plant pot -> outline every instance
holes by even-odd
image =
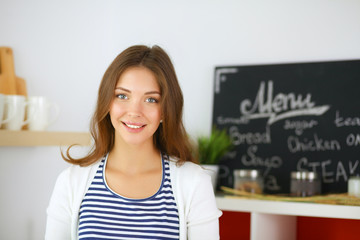
[[[201,165],[207,174],[210,175],[214,191],[215,192],[216,190],[218,174],[219,170],[219,166],[217,165],[211,165],[203,164]]]

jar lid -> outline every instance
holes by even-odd
[[[314,180],[318,178],[318,176],[316,172],[302,171],[297,171],[295,172],[291,172],[291,179],[302,180]]]
[[[349,180],[360,180],[360,176],[351,176],[350,175]]]
[[[234,177],[245,177],[256,178],[260,176],[260,172],[259,170],[251,169],[235,169],[233,173],[234,175]]]

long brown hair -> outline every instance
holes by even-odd
[[[70,146],[65,153],[61,153],[64,160],[70,163],[83,166],[87,166],[97,161],[113,148],[115,139],[115,131],[110,119],[109,111],[111,103],[114,97],[114,90],[118,80],[123,72],[130,67],[139,66],[144,67],[152,71],[156,77],[162,94],[161,101],[161,105],[163,121],[153,136],[154,144],[159,150],[177,158],[177,163],[180,165],[187,161],[195,162],[191,149],[191,144],[184,127],[182,119],[183,105],[183,97],[181,89],[178,82],[174,67],[169,57],[165,51],[158,46],[149,47],[141,45],[136,45],[126,49],[115,58],[104,74],[98,92],[98,96],[96,108],[90,123],[90,132],[93,138],[94,142],[93,146],[89,154],[82,158],[71,158],[70,150],[74,145]]]

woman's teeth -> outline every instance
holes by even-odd
[[[141,128],[143,126],[140,126],[128,124],[125,123],[127,127],[135,129]]]

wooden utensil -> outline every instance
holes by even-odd
[[[26,83],[24,79],[20,78],[15,75],[13,55],[13,52],[11,48],[7,47],[0,47],[0,93],[10,95],[22,95],[27,96]]]

